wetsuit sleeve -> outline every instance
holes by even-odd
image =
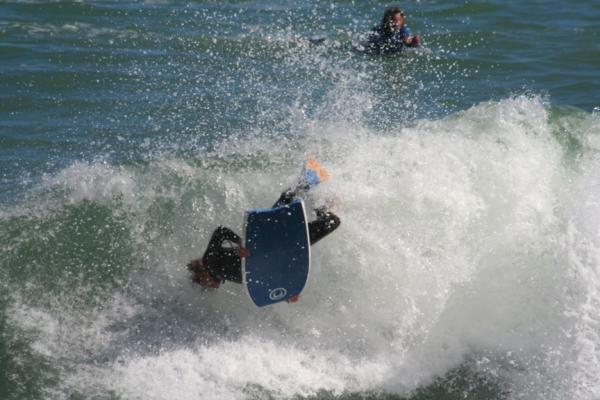
[[[339,226],[341,222],[338,216],[324,208],[315,209],[318,218],[308,224],[310,241],[311,245],[322,239],[324,237],[335,230]],[[293,190],[289,189],[282,193],[277,201],[273,206],[273,208],[283,206],[288,204],[295,198],[296,194]]]
[[[222,246],[223,242],[228,241],[235,242],[233,243],[241,244],[241,238],[230,229],[222,226],[219,226],[213,233],[202,259],[204,265],[211,265],[211,259],[217,256],[222,250]]]
[[[310,240],[311,246],[317,242],[338,228],[341,222],[338,216],[332,212],[324,209],[316,209],[317,216],[317,220],[313,221],[308,224]]]
[[[273,208],[274,208],[286,205],[291,203],[291,201],[295,198],[296,194],[292,189],[288,189],[281,194],[279,198],[276,202],[272,207]]]
[[[231,249],[222,247],[224,241],[228,241],[241,245],[241,238],[227,227],[219,226],[213,233],[206,250],[202,258],[202,262],[212,276],[222,282],[226,280],[240,283],[242,282],[241,265],[241,258]]]
[[[241,244],[241,239],[239,235],[238,235],[230,229],[226,227],[221,226],[217,228],[222,239],[221,243],[221,245],[223,241],[228,241],[233,242],[237,244]]]

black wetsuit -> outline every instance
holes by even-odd
[[[406,25],[403,25],[399,31],[387,32],[380,27],[374,28],[369,37],[366,48],[370,52],[384,55],[387,54],[399,53],[410,47],[417,47],[419,46],[416,41],[407,44],[403,41],[411,36],[412,36],[410,31]]]
[[[240,237],[227,227],[219,226],[213,233],[207,248],[202,258],[202,264],[205,266],[212,277],[220,281],[230,281],[238,283],[242,283],[243,279],[241,269],[241,260],[239,256],[235,254],[234,245],[241,246],[242,242]],[[333,231],[340,225],[340,219],[333,213],[323,208],[315,210],[318,218],[308,224],[310,243],[314,244]],[[273,207],[276,207],[288,204],[293,200],[295,193],[289,190],[282,194]],[[223,247],[224,242],[229,242],[231,245],[227,247]]]

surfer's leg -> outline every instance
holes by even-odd
[[[320,208],[315,210],[317,214],[317,219],[313,221],[308,224],[310,241],[311,246],[333,231],[338,228],[341,222],[338,216],[324,208]]]

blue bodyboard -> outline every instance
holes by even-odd
[[[259,307],[284,301],[302,291],[307,281],[310,265],[310,246],[308,229],[303,202],[299,200],[295,200],[289,204],[278,208],[248,210],[245,215],[245,246],[250,252],[249,256],[243,259],[243,273],[245,285],[252,300]]]

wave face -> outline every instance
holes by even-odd
[[[381,17],[385,4],[313,1],[295,4],[276,1],[167,3],[148,1],[131,3],[6,1],[0,3],[0,278],[0,398],[15,399],[397,399],[594,400],[600,398],[600,272],[600,123],[597,70],[598,8],[590,4],[510,4],[497,0],[475,5],[457,2],[404,4],[412,30],[421,33],[427,47],[393,57],[375,57],[359,52],[366,33]],[[330,171],[333,179],[310,193],[310,208],[334,201],[341,228],[313,247],[311,275],[300,302],[256,309],[241,286],[228,282],[215,292],[192,285],[184,264],[201,255],[214,228],[222,224],[241,232],[243,210],[269,206],[295,179],[306,156],[313,155]]]
[[[76,163],[47,177],[21,203],[2,210],[2,255],[5,355],[9,374],[39,393],[60,399],[64,393],[80,393],[83,397],[154,398],[245,398],[382,393],[423,396],[430,387],[453,387],[443,379],[470,381],[456,390],[489,390],[498,398],[594,398],[600,389],[597,360],[592,350],[597,344],[598,250],[597,117],[591,114],[561,115],[538,98],[521,96],[497,102],[487,102],[439,120],[423,120],[383,133],[341,124],[325,125],[295,140],[253,138],[187,159],[168,153],[139,164]],[[255,309],[240,286],[228,282],[220,291],[203,291],[189,282],[183,267],[188,259],[201,254],[212,229],[220,223],[240,230],[242,209],[267,205],[293,180],[305,153],[317,154],[335,177],[311,195],[313,205],[335,196],[342,227],[313,248],[313,269],[300,303]],[[33,376],[18,375],[23,368],[37,371]],[[577,135],[565,135],[564,127],[569,126]]]

